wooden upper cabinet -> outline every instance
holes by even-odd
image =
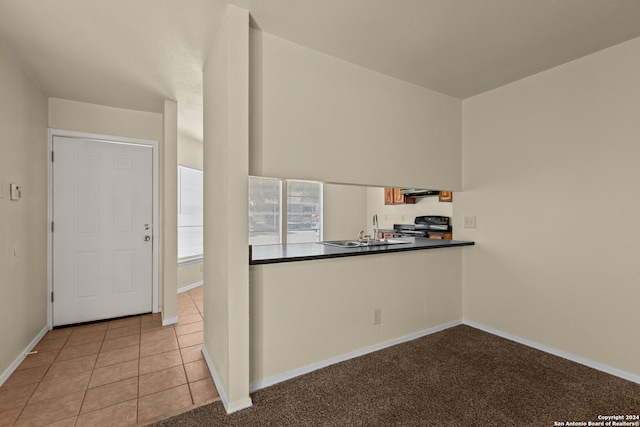
[[[394,204],[405,204],[405,197],[404,195],[400,193],[401,188],[393,188],[393,193],[394,199],[393,197]]]
[[[415,204],[415,198],[407,197],[400,193],[401,188],[384,188],[384,197],[385,205],[410,204]]]
[[[394,204],[394,195],[393,188],[384,188],[384,204],[386,205],[390,205]]]
[[[439,194],[439,201],[442,202],[452,202],[452,192],[450,191],[440,191]]]

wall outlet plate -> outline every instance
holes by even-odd
[[[381,320],[381,309],[377,308],[375,308],[373,314],[373,324],[375,325],[380,324]]]

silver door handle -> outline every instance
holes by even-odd
[[[144,239],[145,241],[149,241],[151,240],[151,236],[147,235],[146,235]]]

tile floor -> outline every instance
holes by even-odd
[[[28,356],[0,388],[0,426],[126,426],[141,425],[219,399],[215,386],[201,352],[203,337],[203,289],[200,287],[178,295],[179,324],[163,327],[160,314],[151,314],[49,331],[34,349],[38,353]]]

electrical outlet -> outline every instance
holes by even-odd
[[[464,228],[476,228],[476,217],[474,216],[465,216],[464,219]]]
[[[381,320],[381,309],[377,308],[378,309],[374,309],[373,314],[373,324],[375,325],[380,324]]]

